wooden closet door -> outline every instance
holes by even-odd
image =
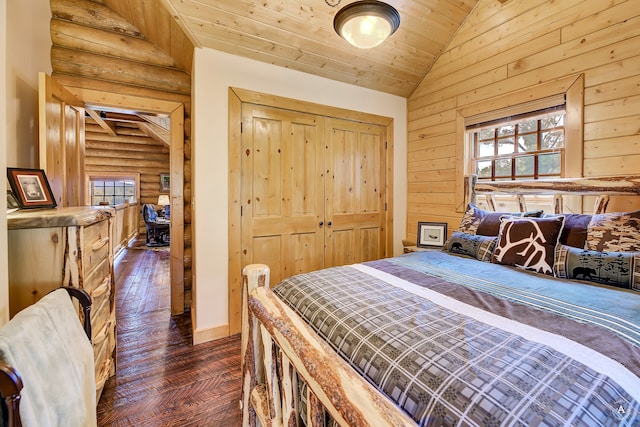
[[[386,128],[379,126],[337,119],[327,119],[325,130],[326,160],[327,176],[325,184],[325,212],[326,232],[325,267],[336,266],[377,259],[385,257],[385,230],[384,226],[385,214],[385,142]]]
[[[39,146],[40,168],[45,170],[48,180],[58,206],[83,206],[85,202],[85,170],[84,166],[85,144],[85,111],[83,102],[48,75],[39,72]]]
[[[242,265],[253,263],[263,263],[269,265],[271,272],[271,283],[276,283],[289,276],[322,268],[324,247],[323,208],[324,199],[323,188],[323,118],[314,115],[243,103],[242,110],[242,222]]]

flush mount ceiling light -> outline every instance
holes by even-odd
[[[372,48],[379,45],[398,29],[400,22],[400,16],[396,9],[385,3],[379,1],[375,1],[364,0],[355,2],[348,5],[339,10],[334,19],[334,28],[337,33],[351,44],[356,47],[364,49]]]

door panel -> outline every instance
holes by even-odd
[[[45,171],[58,206],[83,206],[85,201],[85,183],[84,163],[85,141],[85,113],[83,102],[46,74],[39,73],[39,134],[40,140],[39,144],[40,168]]]
[[[247,104],[243,104],[242,165],[242,264],[264,263],[270,266],[273,283],[297,273],[315,270],[323,267],[324,231],[320,224],[323,213],[323,150],[322,139],[323,119],[312,115]]]
[[[384,143],[386,131],[384,127],[337,119],[328,119],[325,133],[327,174],[325,202],[325,218],[328,225],[326,237],[326,267],[378,259],[385,256],[384,237],[384,203],[382,187],[385,181]]]

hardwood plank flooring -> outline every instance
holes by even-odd
[[[190,314],[171,316],[169,290],[169,251],[149,250],[140,242],[127,249],[116,261],[117,372],[106,384],[98,406],[98,426],[200,426],[233,427],[242,425],[239,405],[241,385],[240,358],[240,335],[193,346],[192,342]]]

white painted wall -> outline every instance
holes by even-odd
[[[0,170],[3,174],[7,166],[28,167],[38,167],[38,127],[37,120],[38,114],[37,105],[38,71],[51,72],[50,57],[50,39],[49,24],[51,16],[49,0],[0,0],[0,93],[3,97],[0,107],[0,153]],[[6,198],[0,197],[0,325],[8,321],[8,268],[6,204]],[[7,186],[6,179],[0,181],[0,194],[4,194]]]
[[[0,197],[0,243],[0,275],[0,325],[4,324],[8,321],[9,317],[8,296],[7,254],[7,234],[6,205],[6,198]],[[0,0],[0,33],[0,93],[6,94],[6,27],[7,9],[6,0]],[[0,171],[4,171],[6,167],[6,154],[7,150],[6,137],[6,132],[0,131],[0,153],[4,153],[0,158]],[[6,97],[0,104],[0,129],[7,129],[6,102]],[[6,179],[0,179],[0,194],[4,194],[6,189]]]
[[[226,325],[228,321],[228,100],[228,87],[236,87],[311,102],[390,117],[394,118],[394,253],[401,253],[401,240],[405,237],[407,180],[406,175],[407,115],[406,99],[400,97],[358,87],[208,49],[199,49],[194,54],[192,133],[193,144],[192,169],[194,198],[192,209],[195,234],[193,241],[195,324],[195,332]]]

